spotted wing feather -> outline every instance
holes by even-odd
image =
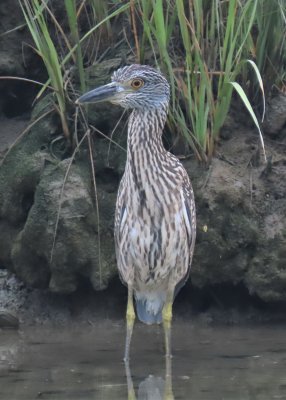
[[[187,234],[188,243],[189,251],[189,266],[186,274],[177,285],[175,291],[175,295],[176,295],[188,279],[190,273],[191,265],[194,250],[196,235],[196,217],[195,202],[193,190],[188,176],[185,170],[183,168],[182,172],[183,178],[183,183],[181,191],[182,205],[183,210],[184,222]]]
[[[125,226],[127,217],[126,202],[126,193],[124,181],[126,176],[123,176],[120,183],[118,191],[116,206],[115,215],[114,231],[115,245],[116,256],[119,273],[121,281],[126,285],[125,279],[123,279],[124,272],[122,269],[124,264],[121,259],[122,256],[121,245],[122,234]]]

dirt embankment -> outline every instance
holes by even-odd
[[[98,202],[100,214],[98,219],[88,153],[84,147],[72,163],[69,156],[58,155],[57,148],[59,133],[59,121],[50,113],[25,134],[8,154],[0,168],[0,308],[19,312],[21,320],[44,320],[53,318],[65,321],[72,317],[86,301],[93,305],[89,312],[104,310],[109,301],[108,314],[122,313],[125,293],[117,277],[113,238],[113,218],[117,188],[124,169],[126,153],[100,136],[94,137],[94,150]],[[286,183],[286,146],[285,129],[280,104],[272,108],[265,127],[265,137],[268,162],[264,164],[261,154],[258,133],[241,122],[249,117],[239,111],[232,112],[222,131],[216,154],[209,166],[200,165],[192,156],[182,160],[192,180],[196,197],[198,224],[198,234],[191,276],[178,302],[182,315],[193,309],[205,311],[214,304],[226,306],[252,304],[261,307],[270,303],[271,312],[284,306],[286,299]],[[7,82],[2,82],[0,98],[0,154],[1,158],[28,123],[26,106],[22,106],[24,99],[32,99],[34,90]],[[0,73],[24,76],[33,65],[32,55],[23,65],[19,46],[10,45],[5,58],[1,58]],[[90,109],[93,124],[102,127],[108,136],[120,110],[108,107]],[[121,63],[120,57],[98,66],[99,71],[93,70],[93,87],[97,84],[96,79],[105,71],[107,80],[112,70]],[[47,97],[33,109],[32,121],[39,117],[50,101]],[[126,129],[124,123],[118,128],[121,133],[116,139],[122,146],[126,146]],[[19,41],[18,30],[8,40]],[[106,289],[100,295],[93,290]],[[7,16],[0,5],[0,14]],[[276,109],[279,117],[272,119]],[[279,121],[279,127],[274,125],[274,120]],[[70,172],[65,180],[67,168]],[[10,67],[18,62],[18,67]]]

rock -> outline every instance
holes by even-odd
[[[221,285],[234,285],[243,284],[248,290],[250,294],[255,295],[267,302],[284,302],[286,298],[286,266],[285,262],[286,234],[286,187],[284,178],[286,173],[286,159],[282,148],[275,150],[269,146],[265,150],[274,157],[270,170],[265,164],[251,165],[252,154],[258,150],[253,146],[254,138],[250,132],[235,131],[231,139],[221,143],[221,149],[224,157],[214,158],[207,169],[197,165],[195,161],[188,161],[185,165],[193,182],[197,205],[198,231],[194,260],[190,276],[193,285],[200,288],[209,288]]]
[[[52,292],[69,293],[75,291],[79,282],[83,279],[88,279],[95,289],[104,289],[116,272],[113,236],[113,220],[114,206],[119,179],[114,172],[112,176],[113,182],[116,186],[112,189],[105,183],[96,189],[96,200],[94,192],[88,151],[84,147],[73,160],[69,157],[60,160],[54,158],[51,151],[51,144],[57,134],[57,120],[51,115],[38,122],[31,130],[7,155],[0,169],[0,225],[4,228],[1,233],[3,250],[0,254],[0,262],[11,269],[28,285],[45,288],[49,287]],[[112,168],[97,164],[98,172],[101,180],[105,181],[104,174],[110,176]],[[37,118],[49,103],[49,98],[35,109],[33,118]],[[97,200],[99,207],[99,217],[97,213]]]
[[[280,132],[286,124],[286,94],[280,91],[276,92],[273,96],[267,100],[266,115],[265,121],[263,125],[264,132],[270,135],[274,135],[280,133]]]
[[[2,328],[6,328],[17,329],[19,326],[19,320],[17,316],[12,312],[7,310],[1,310],[0,308],[0,329]]]
[[[111,224],[112,216],[104,214],[104,208],[100,208],[99,226],[93,199],[91,176],[87,162],[72,165],[62,192],[63,183],[66,172],[70,165],[70,159],[61,162],[56,166],[52,165],[45,168],[34,195],[34,202],[30,210],[25,224],[15,241],[12,251],[12,259],[15,271],[23,280],[33,286],[44,287],[48,286],[54,292],[69,293],[76,290],[80,276],[89,278],[95,289],[106,288],[109,276],[114,274],[115,257],[113,247],[113,236]],[[99,189],[97,195],[99,204],[111,203],[108,209],[112,210],[111,204],[115,202],[115,197]],[[98,231],[105,239],[99,244]],[[59,198],[62,191],[61,208]],[[59,212],[57,232],[55,231]]]
[[[19,325],[19,318],[22,312],[21,310],[26,299],[27,291],[24,287],[23,283],[12,274],[4,269],[0,269],[0,328],[12,328],[16,329]]]
[[[259,253],[256,254],[251,261],[250,267],[247,272],[245,280],[250,293],[254,293],[266,302],[273,302],[286,301],[286,270],[285,266],[286,252],[286,236],[284,233],[284,240],[277,236],[275,239],[271,239],[265,243],[265,247],[259,249]]]
[[[17,0],[2,0],[0,6],[0,17],[1,21],[0,36],[0,75],[12,75],[19,76],[23,75],[25,71],[22,46],[23,36],[23,28],[25,21],[21,9]],[[21,26],[23,27],[19,29],[14,29]]]
[[[0,5],[0,76],[5,79],[0,79],[0,91],[2,94],[0,97],[0,116],[10,118],[22,115],[29,112],[34,99],[39,89],[36,85],[13,78],[14,77],[20,77],[42,81],[46,81],[46,73],[43,72],[42,64],[38,55],[31,49],[32,39],[28,29],[18,0],[1,0]],[[11,78],[6,79],[7,75]]]

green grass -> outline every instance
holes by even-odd
[[[108,15],[107,8],[95,0],[89,0],[78,2],[75,0],[65,0],[64,4],[68,22],[69,32],[64,32],[52,11],[48,6],[48,2],[41,0],[18,0],[34,42],[34,49],[43,61],[49,78],[38,94],[38,98],[48,89],[52,89],[55,96],[55,108],[60,117],[62,126],[63,133],[67,140],[71,142],[72,138],[68,122],[70,103],[70,92],[75,98],[75,89],[70,79],[66,79],[72,66],[74,67],[80,84],[80,89],[83,93],[86,89],[86,80],[84,58],[84,48],[85,44],[95,31],[105,26],[110,29],[110,20],[114,17],[118,16],[129,8],[129,3],[116,8]],[[90,22],[91,27],[85,30],[81,37],[79,30],[79,18],[83,9],[87,13],[87,2],[93,11],[94,20]],[[58,37],[62,38],[62,46],[56,45],[51,33],[52,24],[57,33]],[[95,23],[97,16],[95,14],[100,8],[102,19]]]
[[[66,72],[74,65],[77,73],[81,93],[86,90],[86,78],[85,67],[93,60],[89,53],[91,40],[96,43],[98,53],[102,41],[117,40],[118,34],[114,35],[112,21],[120,16],[121,20],[130,24],[125,33],[128,43],[133,43],[137,61],[150,63],[150,56],[146,49],[151,48],[153,53],[153,61],[168,77],[171,87],[172,98],[170,110],[169,125],[171,131],[183,136],[200,160],[207,161],[214,153],[216,143],[230,107],[234,90],[238,93],[255,124],[259,126],[259,118],[254,114],[252,93],[258,88],[263,89],[262,79],[267,82],[266,89],[275,84],[282,89],[285,84],[286,75],[285,71],[286,53],[285,45],[286,7],[284,0],[194,0],[190,1],[178,0],[132,0],[119,4],[114,1],[108,3],[95,0],[64,0],[69,32],[63,32],[55,16],[43,0],[19,0],[38,53],[45,64],[49,78],[40,94],[50,85],[55,92],[55,105],[60,115],[65,136],[69,138],[70,134],[67,122],[67,114],[70,106],[67,93],[75,90],[65,80]],[[61,48],[53,43],[50,31],[51,23],[63,40]],[[82,29],[81,21],[83,15],[89,24]],[[254,68],[246,67],[247,63]]]
[[[144,32],[141,42],[144,48],[147,39],[153,51],[156,62],[167,74],[171,83],[173,98],[170,120],[171,128],[182,134],[195,151],[200,160],[206,160],[213,154],[215,145],[229,109],[231,103],[233,88],[229,83],[234,81],[240,76],[242,59],[249,56],[249,44],[251,40],[251,32],[255,22],[258,0],[251,0],[240,2],[236,0],[222,1],[216,0],[212,1],[194,0],[190,2],[179,0],[172,2],[164,2],[157,0],[147,2],[143,0],[138,2],[139,13],[142,17]],[[141,61],[145,62],[143,52]]]
[[[56,102],[55,106],[61,119],[63,133],[68,140],[70,136],[67,120],[63,73],[60,63],[59,55],[51,37],[45,15],[45,8],[47,7],[45,3],[38,0],[22,0],[20,4],[27,24],[34,41],[36,51],[43,61],[50,79],[50,83],[54,91],[56,98]]]
[[[277,85],[279,89],[285,88],[286,74],[286,20],[286,4],[284,0],[274,0],[270,1],[266,0],[260,0],[259,6],[257,10],[256,20],[257,30],[253,36],[253,43],[254,55],[256,59],[256,63],[267,84],[267,90],[274,84]]]
[[[76,52],[76,64],[80,82],[80,88],[83,93],[86,89],[86,83],[83,58],[82,49],[79,43],[80,38],[78,28],[78,20],[77,15],[76,0],[64,0],[65,7],[67,15],[71,34],[73,43],[76,47],[75,54]]]

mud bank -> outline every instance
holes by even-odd
[[[93,125],[99,127],[108,138],[95,134],[91,137],[94,162],[90,163],[89,150],[85,144],[75,156],[65,147],[58,116],[51,112],[51,99],[48,95],[31,110],[35,88],[28,89],[20,83],[1,81],[0,109],[0,265],[2,292],[0,299],[0,307],[20,311],[20,319],[29,320],[29,311],[36,307],[32,318],[45,320],[45,316],[64,309],[61,320],[69,319],[77,304],[101,302],[111,298],[111,313],[116,303],[118,315],[123,311],[118,298],[125,300],[125,291],[117,278],[113,237],[113,221],[116,193],[124,169],[126,154],[126,126],[124,117],[118,128],[119,133],[113,138],[117,145],[110,141],[111,132],[121,113],[120,109],[103,106],[90,107],[89,115]],[[178,302],[181,314],[208,310],[213,307],[255,307],[280,313],[286,303],[286,190],[285,121],[283,117],[283,100],[269,108],[271,112],[264,127],[267,157],[267,163],[263,162],[257,133],[247,122],[249,118],[234,101],[232,112],[223,128],[215,156],[208,165],[199,164],[191,153],[179,154],[193,183],[196,198],[198,229],[196,248],[191,275]],[[28,35],[24,28],[0,39],[6,45],[0,65],[0,74],[32,77],[41,75],[41,66],[36,63],[33,53],[28,51],[24,63],[19,44]],[[103,61],[90,71],[90,87],[96,86],[108,80],[112,71],[121,65],[123,56],[119,51],[116,58]],[[6,8],[0,6],[0,13],[3,18],[5,32],[23,20],[18,10],[11,19]],[[27,124],[33,125],[22,137],[18,136]],[[94,185],[91,166],[95,167],[96,189]],[[8,153],[7,148],[18,138],[17,142]],[[53,311],[45,310],[45,304],[50,304]],[[85,290],[92,294],[85,297]],[[91,314],[97,307],[90,309]]]

